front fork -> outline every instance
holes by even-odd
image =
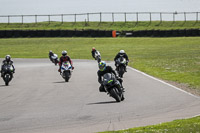
[[[122,90],[122,86],[118,80],[117,80],[115,84],[115,85],[118,90],[118,91],[122,93],[123,91]]]

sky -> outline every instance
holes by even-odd
[[[70,14],[81,13],[106,12],[172,12],[176,11],[181,12],[195,12],[200,11],[200,0],[0,0],[0,15],[24,15],[45,14]]]

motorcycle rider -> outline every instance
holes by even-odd
[[[92,57],[95,58],[95,54],[96,50],[95,47],[93,47],[91,53],[92,53]]]
[[[127,55],[124,50],[120,50],[118,54],[116,55],[114,59],[115,63],[115,67],[117,64],[117,59],[121,56],[125,58],[126,60],[126,66],[128,65],[129,60]],[[126,68],[125,66],[125,73],[126,71],[127,73]]]
[[[51,55],[52,57],[54,54],[51,49],[49,52],[49,57],[51,61],[52,61]]]
[[[1,74],[1,77],[3,77],[4,72],[3,71],[3,67],[7,65],[11,65],[13,68],[13,73],[15,73],[15,69],[13,63],[12,59],[11,61],[11,56],[10,55],[6,55],[5,58],[6,59],[1,62],[3,63],[1,67],[1,72],[0,70]],[[12,73],[11,76],[13,76]]]
[[[59,64],[59,68],[58,72],[61,72],[61,66],[63,62],[68,61],[69,61],[72,67],[72,71],[74,69],[72,61],[70,57],[68,56],[67,55],[67,51],[65,50],[62,51],[62,56],[60,57]]]
[[[107,73],[113,73],[116,77],[116,79],[120,82],[122,89],[123,92],[124,90],[124,89],[122,85],[122,79],[118,77],[116,73],[112,68],[111,66],[106,66],[106,63],[104,61],[100,61],[102,62],[99,62],[98,67],[99,65],[99,69],[97,73],[98,77],[98,82],[102,85],[99,87],[99,91],[102,92],[106,92],[104,87],[102,83],[103,81],[102,80],[102,76]],[[121,87],[119,86],[118,86],[116,87]]]

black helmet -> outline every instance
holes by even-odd
[[[10,55],[6,55],[5,58],[5,59],[7,62],[11,60],[11,56]]]

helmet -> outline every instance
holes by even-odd
[[[106,67],[106,63],[104,61],[100,61],[102,62],[99,62],[98,67],[99,65],[99,70],[102,71],[104,71]]]
[[[5,58],[6,61],[10,61],[11,57],[10,55],[6,55]]]
[[[96,50],[94,46],[92,49],[92,51],[95,51]]]
[[[124,50],[119,50],[121,51],[118,53],[123,54],[126,52]]]
[[[51,49],[49,52],[49,53],[53,53]]]
[[[67,51],[63,50],[62,53],[63,56],[66,56],[67,55]]]

